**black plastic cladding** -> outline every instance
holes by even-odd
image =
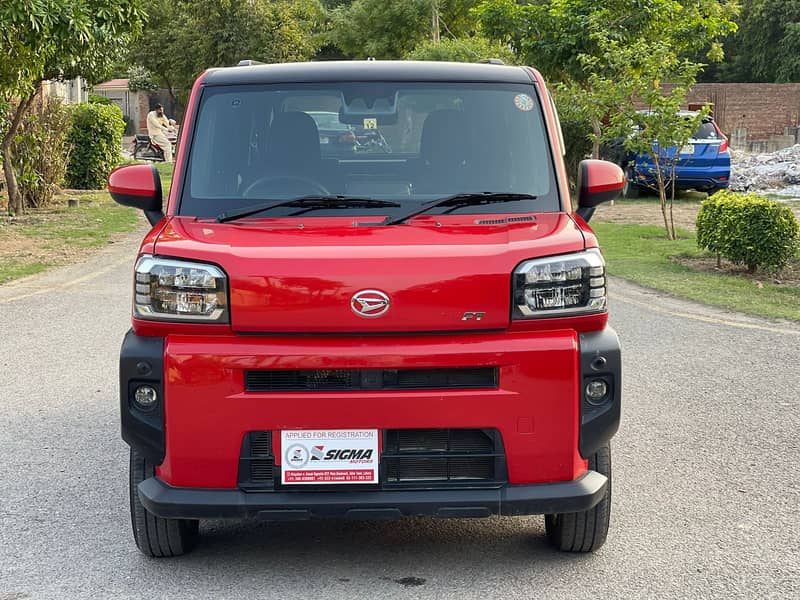
[[[581,373],[580,394],[580,422],[579,447],[581,455],[586,459],[615,434],[619,426],[621,414],[621,354],[617,335],[609,326],[605,331],[580,334],[580,369]],[[585,387],[589,380],[598,378],[603,379],[609,387],[607,400],[598,406],[590,404],[585,396]]]
[[[163,462],[165,454],[164,403],[162,380],[163,374],[163,359],[164,339],[159,337],[138,337],[130,329],[124,338],[120,355],[120,404],[122,437],[132,447],[136,448],[150,461],[155,464]],[[135,407],[132,399],[135,388],[144,383],[155,388],[158,394],[158,402],[152,409],[144,411]]]

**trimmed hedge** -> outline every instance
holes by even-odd
[[[67,172],[67,186],[76,189],[100,189],[105,186],[106,180],[112,169],[118,165],[121,159],[121,139],[126,125],[120,108],[114,104],[81,103],[72,107],[72,125],[67,139],[71,147],[70,160]]]
[[[698,246],[724,257],[735,264],[747,266],[749,272],[754,272],[759,268],[771,271],[780,271],[797,252],[800,245],[800,225],[789,207],[753,193],[741,194],[725,190],[703,201],[696,221]]]

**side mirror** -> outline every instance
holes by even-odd
[[[577,212],[584,220],[588,222],[599,204],[612,200],[619,196],[625,184],[624,173],[620,167],[610,162],[601,160],[584,160],[579,164],[577,185],[578,191],[578,205]]]
[[[113,200],[122,205],[137,208],[143,211],[150,224],[154,225],[164,217],[162,206],[162,187],[159,174],[154,165],[137,164],[119,167],[110,174],[108,180],[108,188]]]

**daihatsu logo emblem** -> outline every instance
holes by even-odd
[[[351,308],[356,315],[367,318],[378,317],[386,313],[390,306],[390,298],[384,293],[377,290],[362,290],[353,295],[350,302]]]

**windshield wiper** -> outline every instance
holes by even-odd
[[[298,207],[313,210],[319,209],[391,207],[401,207],[399,203],[368,198],[351,197],[336,195],[307,195],[294,198],[264,203],[238,210],[220,213],[216,218],[217,222],[224,223],[254,215],[258,213],[285,206]]]
[[[383,225],[392,225],[399,224],[413,217],[431,210],[438,207],[447,206],[453,207],[444,213],[451,212],[459,207],[525,200],[536,200],[537,196],[528,194],[501,192],[475,192],[471,193],[462,193],[456,194],[435,200],[424,204],[405,214],[395,217],[388,218]]]

